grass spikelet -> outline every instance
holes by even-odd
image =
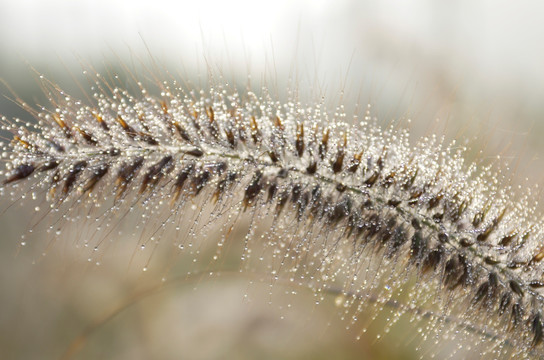
[[[96,217],[98,227],[110,228],[123,223],[124,216],[137,208],[144,214],[138,228],[141,246],[167,241],[161,235],[166,227],[176,227],[176,240],[169,245],[181,248],[204,241],[216,228],[220,233],[217,254],[225,243],[239,243],[245,268],[262,267],[277,281],[282,277],[312,289],[319,303],[326,293],[337,293],[343,318],[363,333],[380,311],[392,312],[385,332],[403,317],[422,325],[422,340],[435,337],[434,354],[439,357],[541,358],[544,353],[543,312],[544,232],[530,202],[531,192],[515,199],[509,188],[500,188],[502,175],[491,167],[483,168],[464,162],[463,150],[453,144],[445,147],[437,137],[423,138],[413,147],[406,130],[382,129],[372,120],[350,123],[342,107],[330,110],[315,104],[305,104],[294,99],[281,104],[264,89],[259,93],[239,92],[219,83],[211,83],[209,89],[188,89],[172,81],[159,84],[156,93],[136,82],[134,92],[96,74],[90,77],[93,99],[87,102],[75,99],[45,79],[42,83],[51,104],[37,110],[19,101],[37,122],[33,124],[2,118],[2,130],[13,133],[5,147],[2,193],[16,201],[27,192],[49,204],[43,215],[51,223],[87,221]],[[97,250],[113,230],[100,237],[81,233],[81,241]],[[234,228],[243,228],[246,235],[241,239],[231,236]]]

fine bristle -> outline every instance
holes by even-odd
[[[54,207],[67,206],[66,216],[80,208],[91,209],[108,200],[112,207],[107,217],[137,204],[168,208],[168,219],[158,219],[157,223],[166,224],[196,204],[214,206],[208,217],[195,216],[186,236],[195,236],[211,222],[226,230],[244,214],[251,218],[242,256],[248,262],[251,245],[270,249],[270,271],[281,270],[320,293],[339,287],[356,315],[367,308],[389,305],[391,296],[385,289],[393,284],[399,289],[415,281],[407,296],[421,299],[396,308],[398,317],[405,314],[415,320],[433,319],[427,330],[453,339],[457,333],[478,334],[482,339],[480,345],[495,356],[542,357],[544,353],[542,274],[544,270],[543,228],[535,219],[529,200],[530,194],[517,199],[506,189],[498,188],[494,171],[466,164],[460,149],[445,147],[433,136],[411,147],[406,130],[381,129],[371,120],[348,125],[341,108],[329,113],[322,106],[304,105],[294,100],[281,104],[266,93],[240,93],[215,83],[210,90],[197,91],[161,84],[162,92],[154,97],[141,87],[137,95],[107,83],[98,76],[94,88],[94,103],[86,105],[52,86],[51,109],[33,113],[38,121],[36,128],[3,118],[2,129],[13,133],[13,139],[6,149],[3,191],[17,194],[30,187],[40,193]]]

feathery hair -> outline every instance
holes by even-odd
[[[320,104],[306,105],[293,99],[281,104],[267,93],[239,92],[213,82],[208,90],[188,89],[175,83],[160,83],[156,95],[137,82],[137,92],[125,90],[96,74],[92,86],[93,99],[87,102],[72,98],[47,80],[42,81],[51,105],[37,110],[19,101],[38,122],[33,124],[2,118],[2,129],[14,134],[6,148],[2,193],[15,197],[29,190],[49,201],[51,215],[60,208],[63,217],[76,218],[80,208],[107,217],[140,206],[148,216],[161,216],[160,226],[178,223],[187,213],[193,216],[189,228],[179,230],[195,241],[204,236],[211,223],[223,230],[220,241],[244,241],[243,260],[250,262],[252,245],[267,248],[270,274],[283,273],[319,293],[339,289],[347,308],[355,309],[351,322],[367,307],[395,306],[395,323],[403,314],[417,321],[430,320],[426,333],[466,339],[476,333],[480,338],[476,348],[495,357],[541,357],[543,353],[543,286],[544,232],[529,203],[530,192],[520,199],[513,199],[510,188],[498,188],[500,173],[465,163],[462,148],[444,147],[436,137],[424,138],[415,146],[410,145],[407,130],[381,129],[369,116],[353,125],[341,106],[332,112]],[[228,239],[228,234],[244,214],[251,219],[245,239]],[[390,288],[403,289],[410,300],[403,304],[393,300]],[[200,207],[211,203],[207,212]]]

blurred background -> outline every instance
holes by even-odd
[[[430,0],[390,1],[330,0],[225,1],[105,1],[16,1],[0,0],[0,77],[3,81],[0,114],[9,117],[30,118],[10,100],[12,90],[29,103],[45,103],[32,67],[71,92],[78,93],[83,71],[90,64],[99,72],[117,71],[124,65],[133,68],[158,66],[176,77],[206,84],[208,68],[222,74],[230,82],[268,88],[283,100],[289,87],[298,91],[302,102],[324,101],[331,109],[343,102],[349,111],[362,116],[370,103],[371,114],[385,127],[392,125],[411,129],[413,143],[421,136],[435,134],[469,147],[467,158],[483,163],[495,163],[513,177],[512,183],[524,187],[541,185],[544,173],[544,125],[542,100],[544,96],[544,5],[535,1],[470,1],[438,2]],[[19,248],[32,215],[29,207],[2,198],[0,222],[0,353],[2,358],[58,358],[69,347],[70,342],[117,307],[130,302],[134,305],[89,333],[75,358],[188,358],[193,359],[242,358],[411,358],[410,347],[393,349],[387,341],[354,341],[356,333],[344,330],[345,325],[327,305],[313,306],[312,294],[300,291],[298,311],[286,310],[281,298],[269,305],[268,289],[253,294],[250,307],[243,296],[247,291],[247,278],[232,275],[223,280],[185,279],[142,299],[134,294],[154,286],[165,276],[172,280],[188,271],[182,266],[176,271],[163,267],[142,275],[141,267],[129,261],[135,243],[120,245],[98,266],[87,265],[87,255],[69,240],[81,229],[65,230],[43,257],[44,246]],[[182,257],[167,263],[175,269]],[[54,237],[43,232],[44,240]],[[289,292],[280,286],[278,293]]]

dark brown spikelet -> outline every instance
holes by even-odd
[[[261,171],[257,171],[252,179],[246,188],[245,192],[244,201],[244,207],[246,208],[252,204],[254,200],[260,192],[262,189],[261,178],[262,180],[262,173]]]
[[[63,194],[67,195],[74,185],[80,174],[84,169],[87,165],[87,161],[86,163],[85,159],[74,164],[68,169],[68,173],[65,176],[65,180],[63,188]]]
[[[29,164],[20,164],[15,168],[7,178],[3,180],[3,184],[5,185],[16,181],[24,179],[31,175],[34,172],[35,168],[33,165]]]
[[[130,183],[135,176],[137,172],[142,166],[144,163],[144,157],[139,157],[131,162],[124,163],[119,166],[118,173],[116,183],[118,190],[117,194],[117,198],[121,197],[127,189]]]
[[[96,168],[92,170],[92,172],[85,185],[83,189],[84,192],[92,192],[92,191],[97,184],[107,173],[110,167],[106,164],[101,164],[96,167]]]
[[[282,105],[266,92],[241,94],[215,83],[211,90],[198,91],[160,82],[160,97],[143,90],[137,96],[97,77],[93,104],[67,100],[66,94],[55,87],[51,95],[51,110],[31,111],[40,125],[30,126],[3,118],[2,129],[13,134],[13,141],[5,145],[1,193],[17,200],[28,192],[55,208],[64,208],[63,219],[80,221],[82,212],[108,224],[111,216],[121,222],[137,209],[142,211],[144,220],[139,239],[154,238],[163,227],[176,227],[176,244],[201,242],[217,229],[223,242],[242,242],[244,247],[243,259],[252,267],[251,254],[258,253],[263,267],[256,270],[311,288],[320,300],[330,293],[336,294],[344,318],[351,318],[350,325],[365,327],[379,316],[373,312],[386,311],[392,327],[403,316],[423,331],[421,343],[433,338],[433,350],[443,341],[448,355],[436,349],[436,357],[495,358],[544,358],[542,311],[544,307],[544,226],[529,200],[533,196],[520,196],[500,187],[499,174],[467,165],[458,146],[447,147],[431,136],[412,146],[406,130],[382,129],[373,121],[346,123],[347,114],[294,100]],[[246,225],[245,241],[231,236]],[[110,204],[111,209],[100,211],[100,204]]]
[[[298,124],[297,122],[297,132],[296,136],[295,145],[298,157],[302,157],[305,148],[304,139],[304,125],[302,124]]]
[[[177,175],[174,181],[174,190],[175,194],[173,200],[173,201],[177,201],[180,195],[184,185],[187,180],[193,171],[194,169],[194,163],[190,163],[187,165],[182,169],[180,171]]]
[[[170,155],[166,155],[168,156],[163,157],[160,161],[150,167],[147,171],[143,177],[141,181],[140,194],[146,191],[148,185],[154,186],[163,176],[168,174],[168,173],[172,168],[171,164],[174,158]]]

